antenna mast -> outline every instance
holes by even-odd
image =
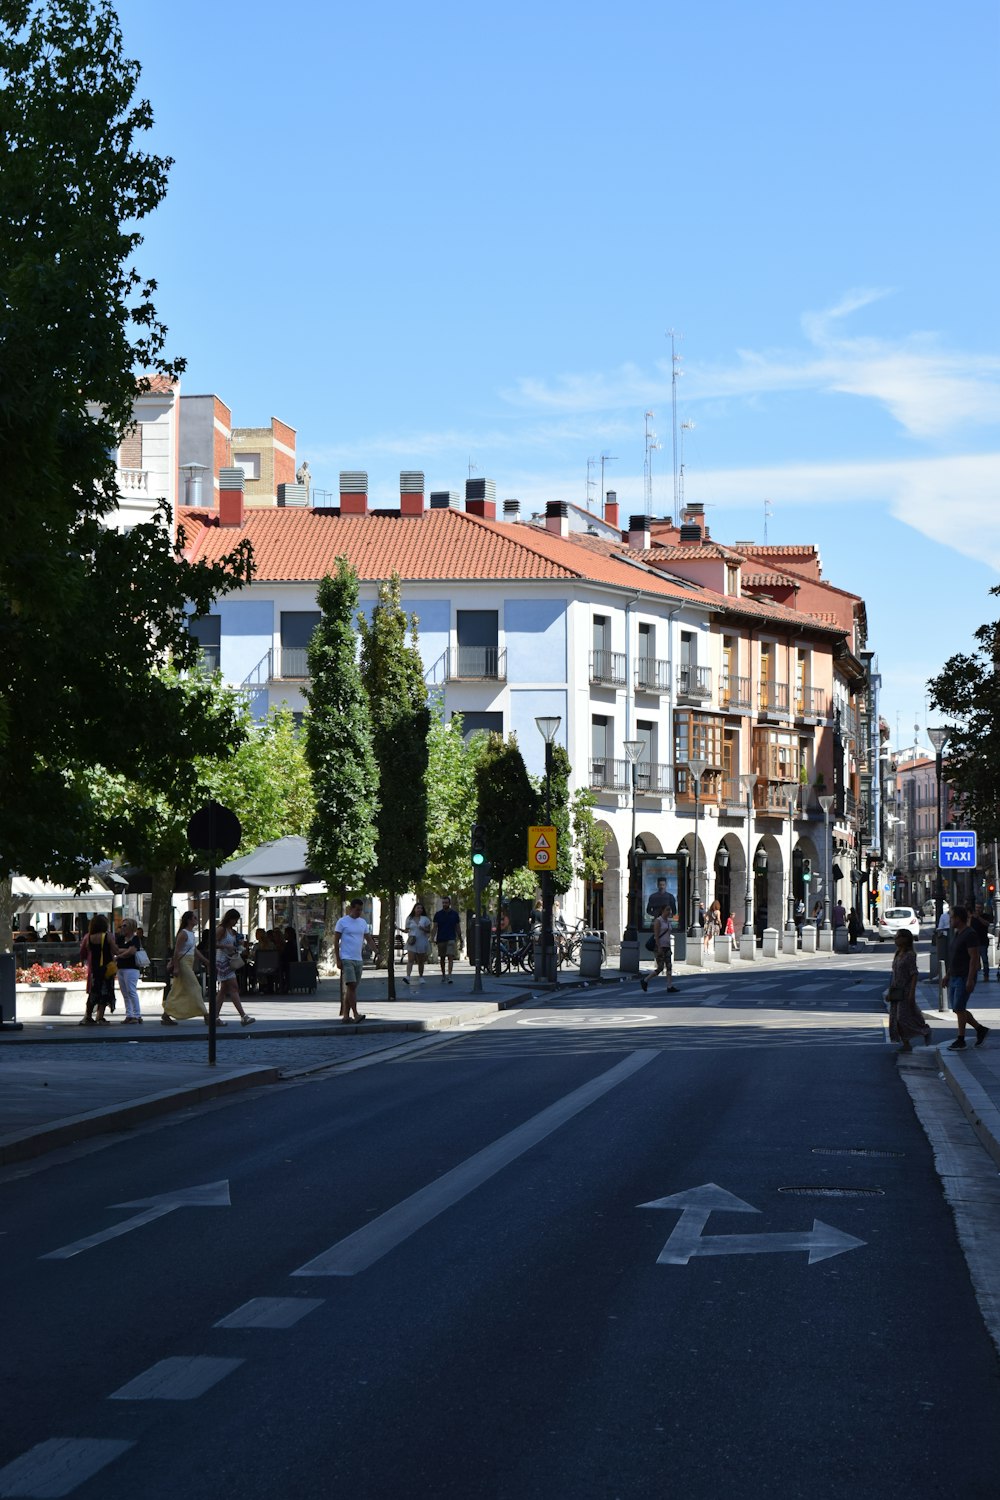
[[[645,414],[645,449],[644,472],[644,511],[647,516],[652,516],[652,453],[661,447],[651,426],[654,413],[649,409]]]
[[[768,521],[772,513],[771,501],[765,498],[764,503],[764,542],[767,546],[768,538]]]
[[[600,454],[601,472],[601,485],[599,501],[600,503],[600,512],[603,517],[604,513],[605,493],[605,467],[606,463],[617,461],[617,457],[604,452]]]
[[[597,463],[597,459],[593,458],[587,458],[587,473],[585,499],[585,509],[589,510],[591,501],[591,493],[594,483],[592,477],[592,471]]]
[[[684,374],[680,366],[682,361],[676,350],[676,339],[681,336],[672,329],[667,332],[671,342],[671,368],[672,372],[671,387],[672,413],[673,496],[674,512],[675,521],[679,512],[678,424],[677,419],[677,381]]]
[[[694,430],[695,425],[693,421],[683,421],[680,428],[680,464],[678,482],[677,502],[678,508],[675,512],[675,523],[679,525],[679,518],[684,506],[684,478],[685,472],[684,449],[684,435],[686,431]]]

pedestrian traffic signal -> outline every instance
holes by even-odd
[[[471,862],[474,867],[482,867],[486,862],[487,856],[485,831],[482,826],[477,824],[471,829]]]
[[[812,863],[810,857],[804,857],[802,861],[802,877],[803,881],[808,882],[812,880]]]

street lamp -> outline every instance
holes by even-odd
[[[701,936],[701,928],[698,919],[698,849],[699,829],[700,783],[710,762],[704,758],[694,758],[687,761],[688,774],[694,780],[695,813],[693,875],[690,910],[690,921],[688,936],[696,939]]]
[[[752,806],[752,796],[757,783],[757,773],[745,773],[740,775],[739,782],[746,802],[747,828],[746,880],[744,898],[744,911],[743,932],[752,933],[752,887],[751,883]]]
[[[629,858],[629,875],[627,923],[623,936],[625,941],[637,942],[638,938],[639,919],[637,905],[636,811],[637,765],[646,743],[644,739],[625,740],[623,747],[630,766],[631,784],[631,836]]]
[[[789,850],[788,873],[788,903],[786,925],[786,932],[795,932],[794,907],[793,872],[794,818],[795,809],[798,802],[800,790],[799,785],[786,788],[785,799],[788,805],[789,821]]]
[[[543,912],[541,965],[536,968],[536,975],[551,982],[556,982],[556,969],[553,945],[553,928],[552,919],[554,894],[553,875],[551,871],[542,871]],[[545,768],[546,822],[551,825],[551,781],[554,740],[561,723],[561,716],[540,716],[535,719],[536,725],[545,742]]]
[[[818,799],[824,815],[824,843],[825,861],[824,884],[824,913],[822,925],[823,930],[830,930],[830,894],[832,883],[832,857],[830,823],[830,813],[836,798],[830,794],[819,795]]]

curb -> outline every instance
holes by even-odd
[[[277,1067],[257,1066],[243,1069],[212,1081],[184,1086],[75,1116],[20,1134],[8,1134],[0,1139],[0,1166],[28,1160],[79,1141],[113,1131],[116,1127],[135,1124],[166,1114],[190,1104],[201,1103],[228,1094],[279,1081],[281,1074]]]
[[[940,1052],[940,1064],[946,1080],[978,1137],[996,1165],[1000,1168],[1000,1110],[995,1106],[982,1086],[960,1058]]]

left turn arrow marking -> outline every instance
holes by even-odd
[[[116,1208],[141,1208],[145,1211],[96,1234],[79,1240],[44,1255],[40,1259],[66,1260],[183,1207],[231,1207],[228,1179],[145,1198],[112,1205]]]

